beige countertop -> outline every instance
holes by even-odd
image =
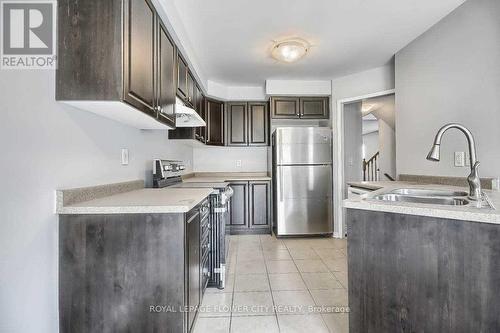
[[[189,211],[205,199],[214,190],[209,188],[202,189],[194,188],[164,188],[160,189],[144,188],[125,192],[68,205],[59,205],[57,214],[124,214],[165,213],[184,213]]]
[[[183,182],[219,182],[242,181],[270,181],[272,178],[265,173],[217,173],[198,173],[191,175],[187,177],[183,177]]]
[[[388,186],[404,186],[413,184],[417,184],[415,183],[400,181],[360,181],[358,182],[354,181],[352,182],[347,182],[348,185],[359,188],[371,190],[378,190]]]
[[[432,189],[457,190],[468,192],[468,188],[458,187],[443,185],[420,185],[404,182],[374,182],[370,182],[373,187],[378,185],[379,189],[369,193],[343,201],[343,206],[346,208],[386,212],[423,216],[452,219],[489,223],[500,224],[500,192],[488,190],[483,190],[491,204],[498,209],[488,208],[477,208],[473,204],[465,206],[456,206],[429,204],[412,203],[406,202],[392,202],[373,200],[373,196],[399,188],[415,188]]]

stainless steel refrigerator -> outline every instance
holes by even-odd
[[[278,236],[308,235],[331,234],[333,229],[332,212],[332,129],[324,127],[285,127],[276,129],[272,136],[273,168],[273,200],[275,229]]]

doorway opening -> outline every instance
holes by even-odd
[[[395,90],[390,90],[377,93],[338,101],[337,105],[336,122],[337,129],[334,155],[338,163],[334,177],[334,213],[335,217],[334,228],[334,237],[345,238],[347,230],[345,223],[345,210],[341,202],[349,196],[349,184],[364,181],[392,181],[396,179],[396,160],[395,119],[396,115],[395,104]]]

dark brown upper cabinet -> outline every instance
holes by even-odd
[[[78,108],[90,111],[138,128],[149,129],[171,128],[175,126],[175,117],[172,102],[171,88],[173,84],[172,51],[173,46],[150,0],[120,0],[98,1],[58,0],[58,64],[56,84],[56,100],[65,102]],[[159,117],[161,108],[166,112]]]
[[[130,0],[128,10],[125,11],[125,30],[128,34],[125,39],[125,81],[124,79],[125,101],[136,107],[155,116],[155,77],[156,65],[155,44],[156,18],[155,9],[149,1],[145,0],[131,1]]]
[[[227,104],[227,146],[266,146],[269,142],[269,121],[268,104],[265,102],[231,102]]]
[[[291,119],[300,117],[300,102],[298,97],[272,97],[271,102],[272,118],[278,118]]]
[[[158,117],[171,124],[172,127],[175,127],[175,111],[174,107],[175,103],[176,89],[175,81],[176,77],[176,71],[175,62],[176,60],[175,45],[169,36],[165,27],[161,21],[159,22],[158,47],[158,79],[157,90],[159,112],[158,113]]]
[[[197,98],[195,90],[196,85],[195,80],[192,75],[188,70],[187,81],[187,93],[186,102],[190,104],[195,110],[196,108],[196,100]]]
[[[267,146],[269,143],[269,119],[268,102],[253,102],[248,104],[248,145],[253,146]]]
[[[188,93],[188,67],[186,63],[180,54],[181,53],[178,53],[177,58],[177,92],[180,98],[184,100],[185,101],[187,101]]]
[[[246,102],[235,102],[233,103],[227,103],[227,144],[230,146],[248,146],[248,137],[247,133],[248,125],[248,110]]]
[[[224,104],[219,101],[211,99],[206,99],[206,107],[207,121],[206,119],[207,127],[207,133],[206,144],[211,145],[224,146]]]
[[[271,115],[273,119],[329,119],[329,97],[271,97]]]
[[[329,104],[328,106],[329,98],[327,97],[305,97],[300,99],[300,117],[306,119],[329,119]]]
[[[197,85],[195,88],[196,110],[202,119],[206,122],[207,119],[205,109],[204,97],[201,90]],[[196,128],[195,129],[195,139],[203,143],[207,142],[206,141],[206,127],[198,127]]]

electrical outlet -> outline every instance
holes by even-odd
[[[242,165],[242,161],[240,160],[236,160],[236,167],[241,167]]]
[[[454,163],[455,167],[464,167],[465,165],[465,152],[455,152],[454,159]]]
[[[124,148],[121,151],[121,164],[124,165],[128,165],[129,163],[129,153],[128,149]]]

